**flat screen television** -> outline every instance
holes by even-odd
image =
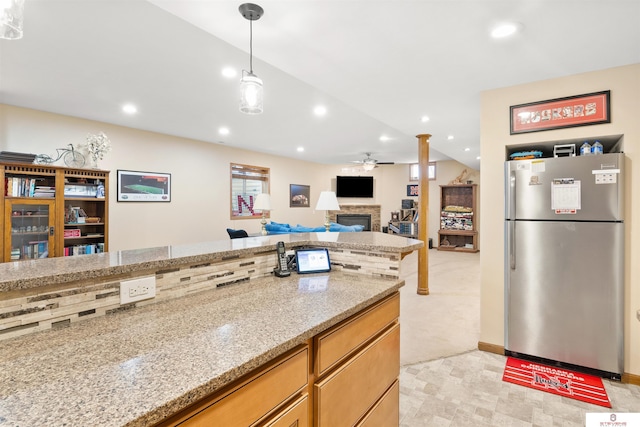
[[[374,181],[372,176],[337,176],[336,183],[336,196],[339,197],[362,198],[374,198],[373,181]]]

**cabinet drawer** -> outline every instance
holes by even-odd
[[[399,382],[396,380],[392,386],[376,404],[369,414],[362,420],[358,427],[377,427],[381,426],[390,427],[395,427],[399,426]]]
[[[315,339],[316,356],[314,369],[317,376],[321,376],[327,371],[384,328],[398,319],[400,310],[399,301],[399,292],[391,296],[362,313],[318,335]]]
[[[397,379],[399,375],[400,357],[399,353],[400,333],[400,326],[396,324],[342,366],[314,386],[314,412],[318,427],[329,427],[352,426],[371,408]]]
[[[309,401],[307,394],[293,403],[270,421],[265,424],[264,427],[308,427],[309,423],[308,421],[309,415]]]
[[[205,426],[246,427],[254,424],[307,386],[308,380],[308,347],[304,347],[282,360],[260,371],[247,382],[221,397],[205,405],[195,414],[178,425],[185,426]]]

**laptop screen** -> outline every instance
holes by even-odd
[[[331,267],[328,250],[325,248],[312,248],[308,249],[298,249],[296,252],[296,258],[297,272],[302,274],[306,273],[327,272],[331,270]]]

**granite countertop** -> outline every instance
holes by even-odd
[[[403,285],[403,281],[332,272],[328,274],[294,275],[283,279],[271,277],[229,286],[74,324],[66,328],[36,333],[4,341],[0,347],[0,426],[149,426],[247,373],[396,290]],[[258,241],[219,243],[222,251],[244,245],[272,245],[277,239],[263,238]]]
[[[286,247],[317,246],[402,253],[411,252],[424,246],[422,241],[378,232],[324,232],[320,233],[302,233],[264,236],[224,240],[183,245],[168,246],[71,257],[63,257],[0,263],[0,292],[29,289],[49,285],[60,284],[95,277],[102,277],[145,270],[168,268],[187,263],[198,263],[275,250],[275,246],[278,241],[283,241]]]

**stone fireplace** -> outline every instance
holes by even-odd
[[[370,223],[371,231],[381,231],[381,205],[363,205],[359,204],[353,205],[341,204],[341,209],[338,211],[330,211],[330,221],[337,222],[336,220],[338,215],[370,215],[371,217]]]
[[[371,214],[342,214],[338,213],[336,216],[336,222],[339,224],[348,226],[357,225],[363,225],[363,231],[371,231]]]

